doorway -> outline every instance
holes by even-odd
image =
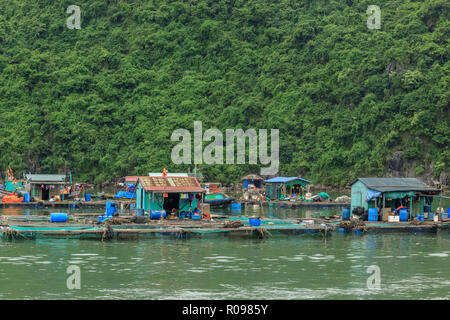
[[[50,188],[47,188],[49,187],[44,185],[44,188],[42,190],[42,200],[47,201],[49,200]]]
[[[172,211],[172,209],[176,209],[177,211],[179,210],[180,194],[178,193],[168,193],[168,196],[164,198],[164,203],[163,207],[167,214],[170,214]]]

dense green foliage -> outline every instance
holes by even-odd
[[[384,175],[387,161],[394,151],[403,150],[407,161],[415,161],[418,175],[432,167],[435,176],[450,168],[449,71],[449,2],[445,0],[377,0],[256,0],[114,1],[96,0],[70,1],[38,0],[34,1],[2,0],[0,18],[0,170],[10,165],[16,172],[29,171],[54,172],[68,166],[79,180],[98,182],[131,174],[146,174],[151,171],[187,171],[188,165],[173,165],[169,156],[175,143],[170,141],[171,132],[179,127],[193,130],[193,120],[202,120],[204,129],[215,127],[224,132],[228,128],[280,128],[280,174],[301,175],[316,182],[343,185],[358,176]],[[258,165],[202,165],[201,170],[211,180],[234,181],[250,171],[259,173]],[[81,30],[71,30],[66,27],[66,8],[73,4],[81,7]],[[381,9],[381,30],[367,29],[367,6],[377,4]]]

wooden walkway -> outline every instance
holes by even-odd
[[[81,201],[58,201],[52,202],[48,201],[30,202],[6,203],[0,202],[0,208],[11,208],[15,207],[30,208],[67,208],[72,209],[73,207],[82,208],[105,208],[107,202],[111,201],[116,203],[116,208],[120,209],[120,205],[123,204],[124,208],[129,208],[130,203],[135,203],[135,201],[127,200],[122,200],[113,199],[109,200],[103,200]]]

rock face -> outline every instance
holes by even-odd
[[[389,174],[393,177],[403,177],[403,172],[402,174],[404,160],[403,159],[403,151],[397,151],[393,154],[392,158],[387,161],[387,170]]]
[[[439,179],[440,184],[444,186],[450,186],[450,173],[446,172],[441,172]]]

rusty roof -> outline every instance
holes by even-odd
[[[125,176],[125,182],[132,183],[136,183],[139,177],[140,176]]]
[[[205,192],[195,177],[179,177],[167,176],[165,177],[161,176],[157,177],[153,176],[139,176],[138,180],[146,191],[153,192],[165,192],[167,193],[172,192],[176,193],[177,192],[181,193],[184,192]]]

